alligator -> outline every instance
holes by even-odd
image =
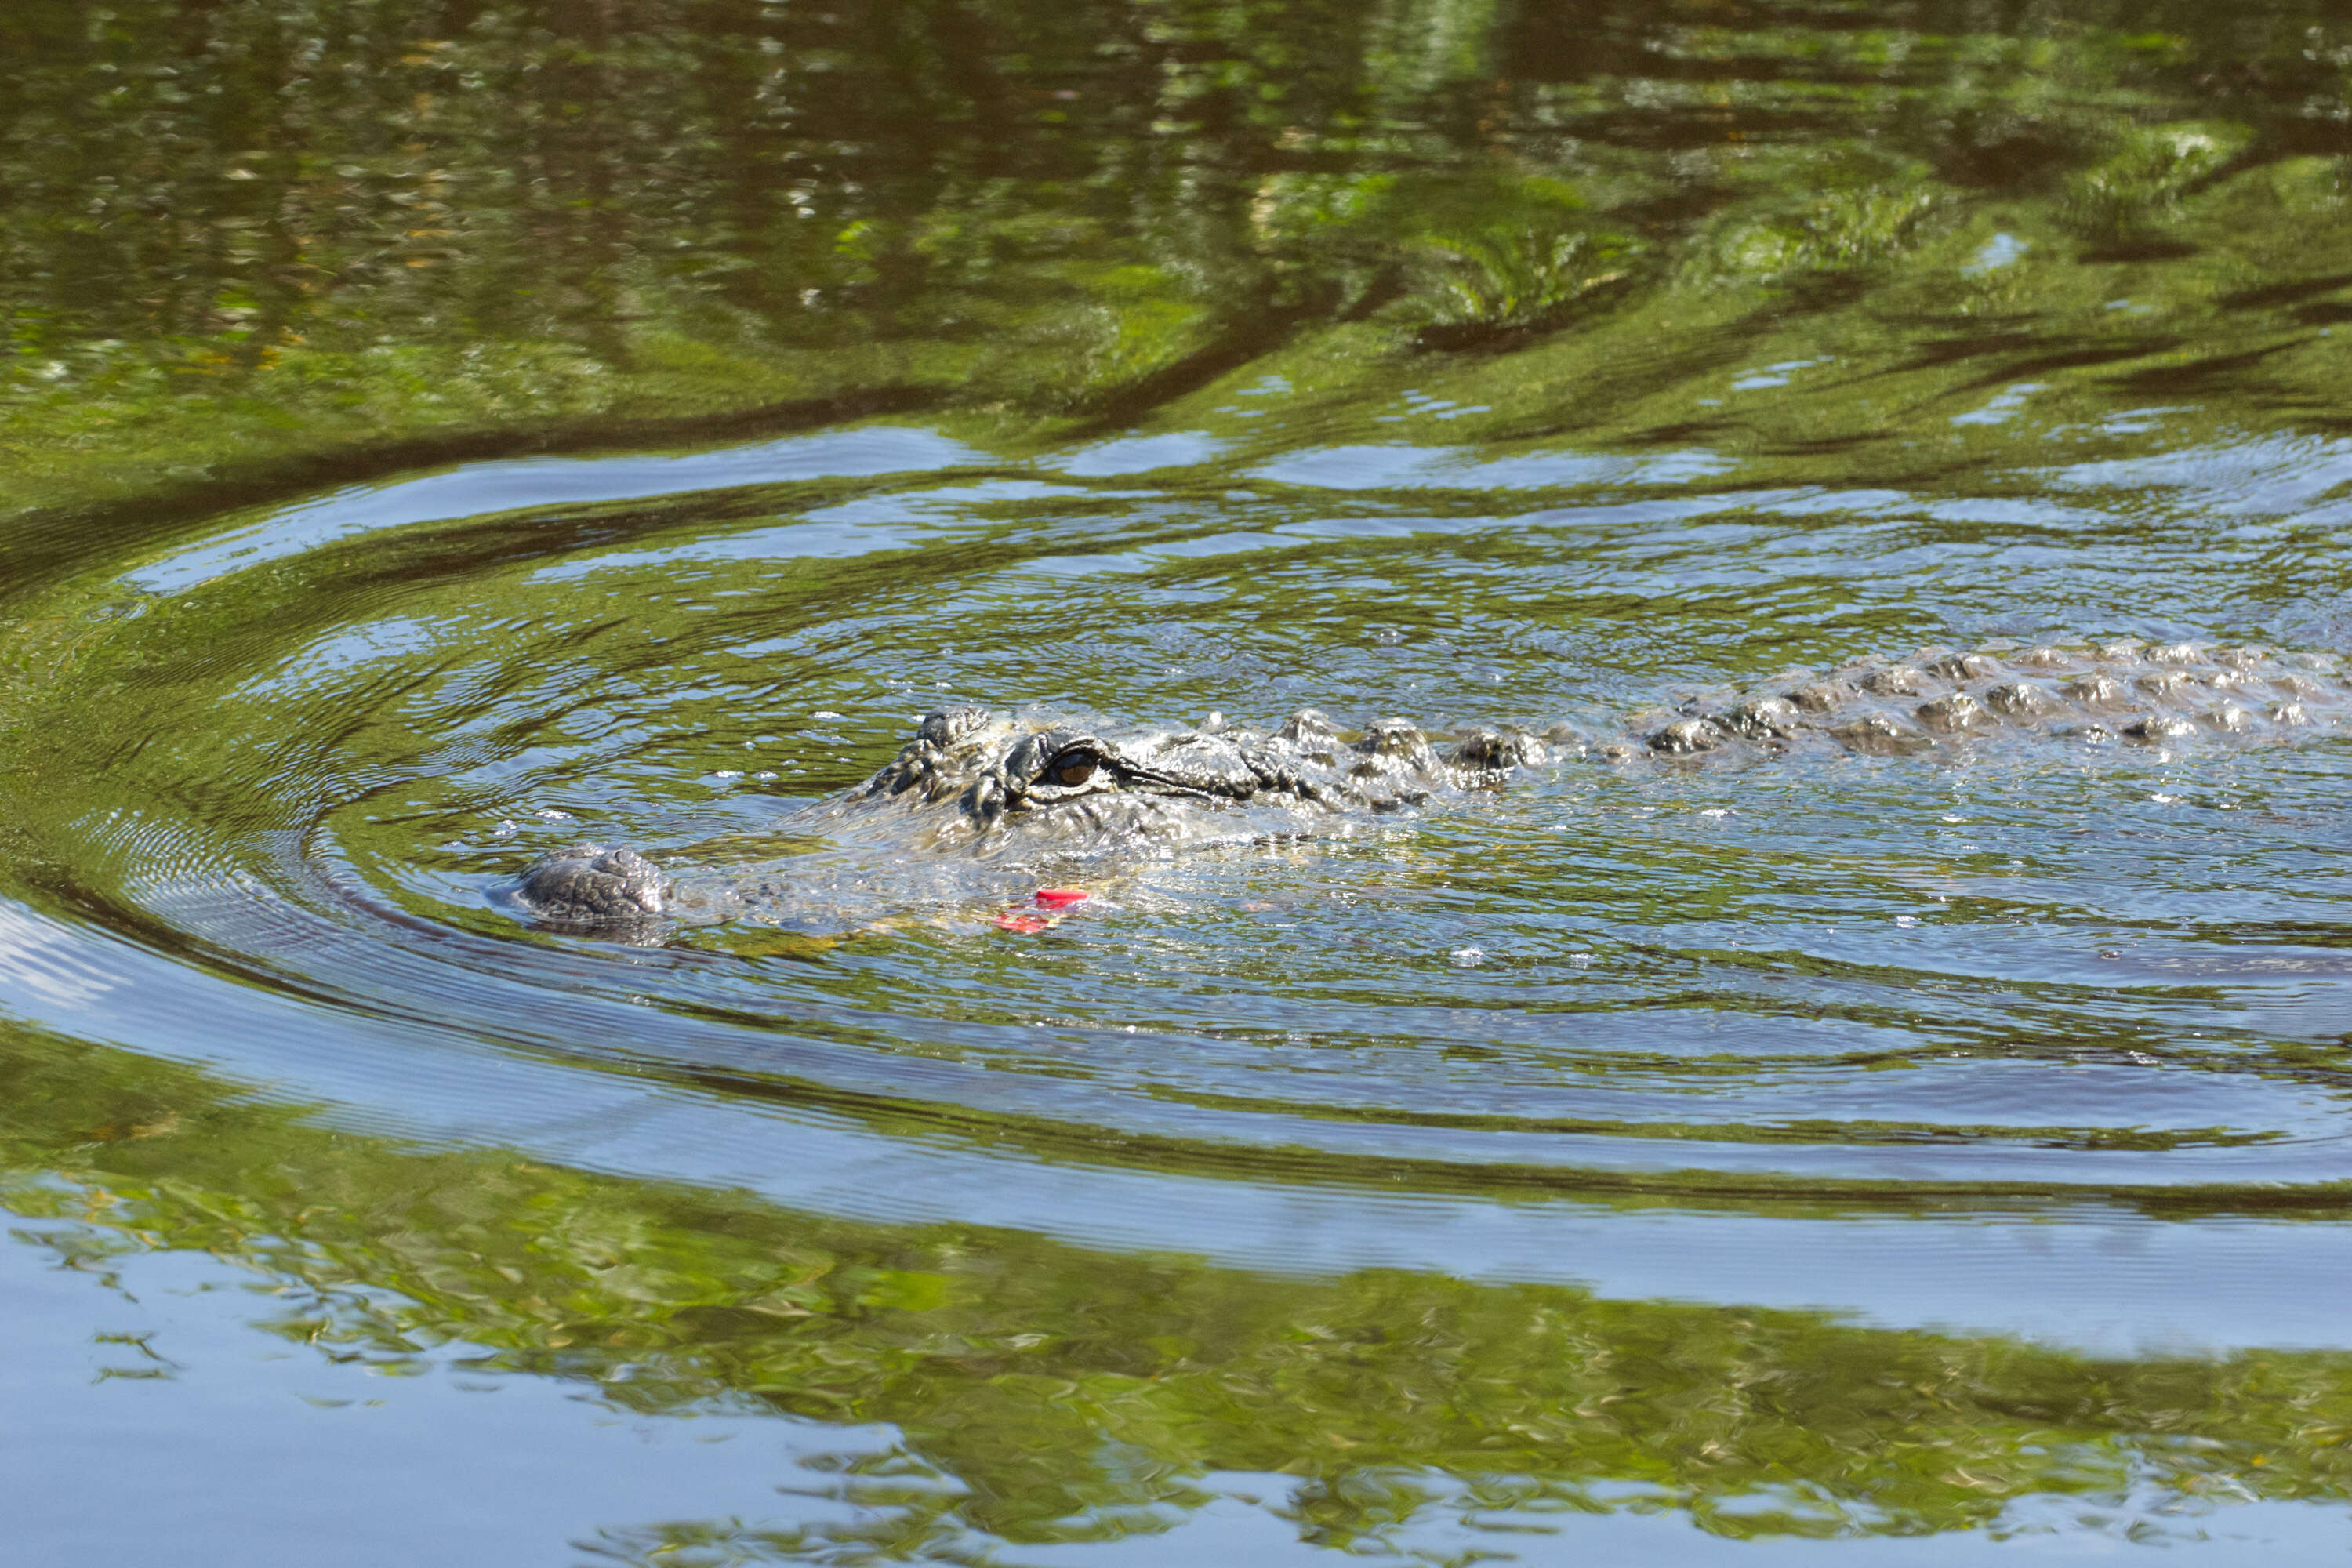
[[[2113,643],[1927,650],[1906,661],[1866,660],[1823,672],[1793,670],[1748,689],[1637,714],[1599,735],[1563,722],[1541,731],[1483,727],[1436,740],[1405,720],[1381,720],[1348,731],[1309,709],[1266,731],[1234,726],[1216,714],[1194,728],[1114,732],[965,707],[929,713],[896,757],[860,785],[794,815],[782,831],[805,843],[886,851],[892,879],[922,863],[1003,868],[1005,885],[1034,884],[1039,868],[1128,847],[1175,840],[1258,838],[1312,833],[1336,816],[1390,813],[1491,787],[1560,756],[1705,766],[1807,750],[1889,757],[1962,751],[2002,731],[2079,745],[2179,746],[2201,736],[2226,742],[2337,724],[2352,708],[2352,687],[2335,655],[2181,644]],[[631,847],[582,842],[541,858],[506,894],[516,911],[541,925],[572,930],[664,922],[709,923],[789,909],[852,862],[810,856],[671,874]]]

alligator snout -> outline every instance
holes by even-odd
[[[665,908],[661,868],[632,849],[583,843],[544,856],[527,869],[512,895],[537,920],[551,923],[604,923],[639,920],[661,914]]]

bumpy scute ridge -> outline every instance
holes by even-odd
[[[1910,661],[1869,661],[1822,673],[1800,671],[1718,704],[1686,704],[1672,715],[1635,722],[1641,744],[1602,745],[1602,753],[1623,759],[1643,752],[1678,758],[1791,749],[1816,735],[1852,752],[1879,756],[1912,754],[2017,731],[2079,743],[2129,742],[2172,745],[2203,735],[2253,738],[2336,722],[2352,708],[2352,689],[2336,656],[2179,642],[2149,646],[2118,640],[2098,644],[1924,651]]]

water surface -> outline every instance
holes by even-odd
[[[2337,321],[2347,319],[2342,26],[2320,8],[2103,10],[1262,7],[1241,12],[635,6],[186,6],[21,7],[7,131],[5,630],[0,630],[0,1198],[19,1218],[0,1285],[24,1331],[5,1488],[44,1562],[105,1542],[202,1561],[306,1561],[363,1532],[392,1562],[978,1563],[1962,1560],[2032,1550],[2341,1551],[2352,1405],[2344,1164],[2352,1005],[2352,742],[2340,728],[2137,746],[2037,733],[1902,758],[1608,759],[1573,746],[1511,787],[1296,838],[1134,848],[1070,868],[1092,897],[1040,931],[999,924],[1026,885],[903,874],[887,919],[838,919],[861,887],[812,887],[806,910],[631,941],[527,928],[497,895],[541,850],[592,837],[693,867],[786,853],[796,809],[860,781],[940,705],[1172,724],[1292,713],[1639,735],[1640,715],[1856,658],[2094,639],[2352,652]]]

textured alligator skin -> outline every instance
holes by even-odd
[[[1338,814],[1390,812],[1464,790],[1499,785],[1516,770],[1549,760],[1545,742],[1526,734],[1480,729],[1440,750],[1418,728],[1399,720],[1377,722],[1346,739],[1319,712],[1301,711],[1270,732],[1231,727],[1215,719],[1197,729],[1107,735],[1045,721],[1017,721],[975,708],[930,713],[896,758],[860,786],[792,819],[793,832],[898,851],[902,882],[907,860],[1086,855],[1137,840],[1300,833]],[[544,858],[526,871],[511,898],[521,912],[546,923],[588,925],[671,916],[708,920],[792,900],[791,875],[775,867],[670,876],[633,850],[583,843]],[[831,874],[813,861],[794,868]]]
[[[2259,736],[2330,724],[2342,718],[2352,696],[2336,655],[2271,652],[2257,648],[2113,642],[1955,652],[1930,648],[1906,663],[1867,661],[1819,675],[1799,671],[1723,703],[1694,703],[1639,729],[1649,752],[1688,756],[1745,746],[1785,750],[1817,735],[1851,752],[1879,755],[1927,752],[1988,731],[2032,731],[2078,742],[2160,744],[2202,736]]]
[[[2222,742],[2336,724],[2352,706],[2352,688],[2335,656],[2186,645],[2110,644],[1926,651],[1908,662],[1866,661],[1822,673],[1797,670],[1744,691],[1633,718],[1621,734],[1591,738],[1563,724],[1541,735],[1481,728],[1440,745],[1405,721],[1381,721],[1348,734],[1311,710],[1268,732],[1228,726],[1215,715],[1201,728],[1111,734],[963,708],[930,714],[896,758],[860,786],[792,818],[793,833],[889,851],[897,879],[920,877],[909,865],[1091,854],[1137,841],[1306,833],[1335,815],[1386,813],[1464,791],[1494,787],[1559,753],[1694,764],[1813,748],[1885,757],[1965,749],[1996,734],[2034,733],[2065,744],[2178,746],[2205,736]],[[707,921],[785,908],[811,897],[825,864],[811,859],[669,874],[632,849],[583,843],[541,858],[510,893],[518,911],[546,924],[589,927],[678,919]]]

